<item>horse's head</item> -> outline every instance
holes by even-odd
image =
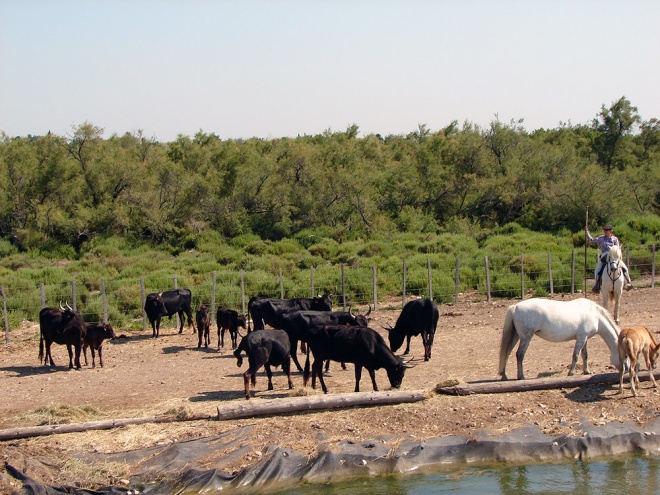
[[[617,272],[619,269],[621,261],[621,248],[617,245],[613,245],[608,252],[607,261],[610,272]]]

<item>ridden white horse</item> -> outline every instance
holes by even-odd
[[[499,373],[503,380],[507,379],[505,371],[508,358],[516,343],[521,340],[516,354],[517,362],[517,379],[524,379],[523,360],[532,338],[535,335],[552,342],[565,342],[571,340],[576,340],[568,376],[573,375],[579,354],[582,353],[584,374],[589,374],[587,359],[587,340],[597,334],[601,336],[610,350],[610,360],[619,371],[621,366],[617,346],[619,329],[606,310],[591,300],[583,298],[565,302],[538,298],[533,298],[518,303],[509,307],[506,314],[500,349]]]
[[[603,271],[601,286],[602,306],[606,309],[608,309],[610,301],[614,299],[614,308],[613,313],[615,322],[619,324],[619,312],[620,302],[625,282],[621,262],[622,254],[619,246],[617,245],[611,247],[606,256],[605,267]]]

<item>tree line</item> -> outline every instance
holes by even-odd
[[[266,240],[279,240],[307,232],[341,241],[390,232],[434,232],[476,226],[482,230],[514,222],[534,231],[555,232],[565,228],[575,231],[582,229],[586,205],[595,224],[624,215],[660,214],[660,120],[644,120],[625,96],[609,106],[604,105],[589,124],[562,123],[555,129],[525,130],[522,120],[502,122],[496,116],[487,127],[455,121],[435,132],[423,124],[407,135],[359,135],[359,127],[351,124],[345,131],[276,139],[225,139],[201,130],[193,136],[179,135],[173,142],[159,142],[140,131],[103,137],[104,129],[89,122],[74,126],[70,135],[10,137],[0,132],[0,236],[22,250],[71,246],[77,250],[91,237],[112,235],[188,248],[193,246],[198,233],[209,228],[228,238],[253,233]]]

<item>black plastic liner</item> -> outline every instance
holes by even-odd
[[[641,428],[628,423],[612,423],[601,426],[581,425],[583,436],[553,437],[546,436],[535,426],[528,426],[504,435],[493,435],[485,432],[475,433],[474,437],[440,437],[422,441],[409,438],[391,448],[386,438],[360,443],[345,441],[337,445],[321,445],[314,459],[294,450],[272,446],[261,453],[259,462],[235,475],[228,475],[223,468],[233,460],[254,452],[249,444],[250,426],[216,436],[116,454],[82,454],[77,458],[90,462],[125,462],[135,467],[128,486],[109,486],[96,491],[44,485],[6,463],[7,472],[24,483],[20,494],[50,495],[59,494],[127,494],[131,489],[143,494],[178,494],[217,491],[246,494],[283,489],[303,482],[316,483],[337,482],[348,478],[414,472],[434,466],[491,463],[522,463],[595,458],[628,453],[660,454],[660,418]],[[222,453],[232,451],[228,457]]]

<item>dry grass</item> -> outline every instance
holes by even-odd
[[[26,424],[42,426],[45,425],[56,425],[90,421],[97,419],[103,415],[102,411],[95,407],[89,406],[73,406],[65,404],[53,403],[28,411],[20,416],[20,420]]]
[[[63,480],[67,481],[67,483],[79,487],[114,485],[120,484],[122,480],[129,477],[131,472],[130,466],[124,463],[112,462],[87,463],[70,457],[61,467],[60,473]]]

